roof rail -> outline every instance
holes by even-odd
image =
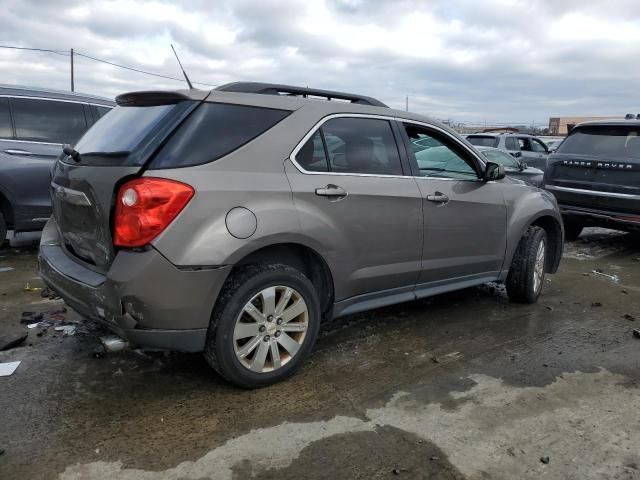
[[[345,100],[357,104],[368,105],[388,108],[388,106],[380,101],[371,97],[335,91],[315,89],[304,87],[277,84],[254,82],[233,82],[215,88],[216,91],[277,95],[300,96],[304,98],[313,97],[322,97],[328,100],[336,99]]]

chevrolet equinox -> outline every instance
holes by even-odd
[[[66,145],[52,172],[53,214],[43,231],[39,260],[42,279],[80,313],[103,323],[130,343],[149,348],[204,352],[207,362],[228,381],[245,388],[266,386],[292,375],[310,354],[323,320],[493,281],[504,282],[511,301],[536,302],[547,274],[557,271],[563,244],[563,225],[553,195],[505,176],[504,166],[487,161],[471,144],[442,124],[416,114],[390,109],[378,100],[360,95],[280,85],[242,82],[225,85],[209,92],[200,90],[135,92],[117,96],[117,107],[102,118],[74,146]],[[420,152],[432,148],[443,150],[434,162]]]

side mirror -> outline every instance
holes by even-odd
[[[496,163],[492,162],[487,162],[485,168],[483,180],[486,181],[490,181],[499,180],[505,178],[506,173],[505,171],[505,167],[501,164]]]
[[[527,163],[523,161],[521,161],[520,164],[520,169],[523,170],[527,169],[528,167]]]
[[[516,151],[518,152],[514,152],[513,155],[515,158],[519,158],[522,157],[522,152],[520,151]]]

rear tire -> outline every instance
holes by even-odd
[[[564,220],[565,241],[576,241],[581,233],[584,227],[582,224],[573,220]]]
[[[312,282],[298,270],[282,264],[267,265],[251,265],[238,269],[225,283],[213,312],[206,341],[204,354],[207,361],[223,378],[239,387],[250,389],[264,387],[283,380],[295,373],[309,355],[315,343],[320,327],[320,302]]]
[[[7,235],[7,225],[4,216],[2,212],[0,212],[0,245],[1,247],[4,243],[6,239]]]
[[[536,303],[544,284],[547,249],[547,233],[542,227],[532,226],[527,229],[525,234],[521,239],[514,256],[512,262],[506,282],[506,290],[511,301],[521,303]]]

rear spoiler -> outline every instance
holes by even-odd
[[[117,96],[115,100],[118,106],[137,106],[141,107],[148,106],[153,106],[170,105],[189,100],[198,101],[202,101],[211,92],[200,90],[195,90],[161,91],[141,91],[125,93]]]

